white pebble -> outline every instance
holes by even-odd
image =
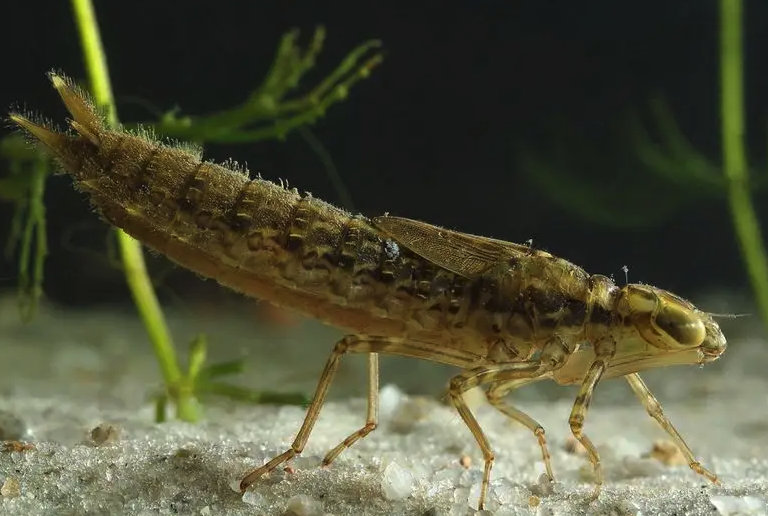
[[[288,500],[286,511],[286,515],[297,516],[323,516],[324,513],[322,503],[308,495],[304,494],[300,494],[292,497]]]
[[[482,480],[483,473],[476,469],[469,469],[462,472],[459,478],[459,486],[469,488],[478,482]]]
[[[449,516],[467,516],[469,512],[468,506],[466,504],[459,503],[452,505],[450,509]]]
[[[405,395],[401,389],[395,385],[391,384],[387,384],[380,389],[379,396],[379,421],[390,421],[405,397]]]
[[[242,501],[247,504],[255,506],[262,505],[266,502],[266,498],[262,494],[251,490],[247,490],[242,496]]]
[[[537,479],[537,483],[530,486],[531,493],[535,495],[544,497],[549,496],[555,493],[555,482],[550,480],[546,473],[542,473]],[[591,472],[591,465],[590,470]]]
[[[398,500],[406,498],[412,494],[414,481],[413,476],[410,471],[402,467],[395,462],[391,462],[385,469],[381,483],[382,490],[385,498],[389,500]]]
[[[232,491],[233,491],[239,494],[241,492],[240,485],[242,479],[242,475],[237,475],[239,476],[233,476],[229,478],[228,485]]]
[[[529,498],[532,494],[530,490],[518,484],[514,483],[507,478],[503,477],[492,480],[488,496],[503,506],[509,506],[524,507],[528,505]]]
[[[716,508],[719,514],[723,516],[766,516],[766,502],[760,498],[753,496],[746,496],[742,497],[721,495],[710,496],[710,501]]]
[[[471,487],[468,494],[468,508],[475,509],[478,505],[479,500],[482,489],[482,482],[478,482]],[[489,514],[494,513],[499,509],[500,505],[496,499],[486,496],[485,503],[485,510],[472,513],[475,516],[488,513]]]
[[[464,510],[468,506],[469,488],[465,488],[461,487],[454,490],[453,496],[455,505],[460,505]]]
[[[310,455],[308,456],[301,456],[295,457],[292,461],[292,466],[297,470],[304,470],[315,469],[320,467],[322,463],[322,457],[314,455]]]
[[[453,487],[459,487],[459,479],[463,471],[457,468],[446,468],[437,471],[433,476],[431,480],[434,483],[440,483],[445,482],[449,484]]]
[[[468,498],[468,504],[472,507],[477,507],[482,489],[482,481],[477,483],[473,484],[469,491]]]

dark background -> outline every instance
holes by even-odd
[[[122,121],[150,120],[174,106],[194,115],[229,107],[243,100],[265,75],[282,34],[297,26],[307,43],[317,23],[327,26],[326,45],[305,88],[323,79],[353,47],[371,38],[384,40],[385,61],[340,104],[334,105],[312,130],[330,154],[358,210],[371,216],[386,211],[470,232],[518,242],[532,238],[535,245],[573,261],[588,270],[623,278],[622,266],[628,265],[630,281],[652,283],[689,296],[703,289],[748,289],[724,197],[701,194],[697,184],[673,185],[647,173],[635,155],[625,126],[632,109],[646,116],[649,98],[662,93],[689,141],[717,164],[720,160],[718,85],[718,2],[711,0],[583,1],[328,2],[312,1],[257,2],[143,1],[95,3]],[[68,2],[6,2],[2,35],[3,58],[0,105],[20,103],[63,123],[64,110],[44,74],[53,67],[81,80],[85,76],[79,41]],[[50,254],[46,268],[46,294],[59,302],[79,305],[127,300],[121,276],[102,261],[107,227],[92,215],[84,198],[72,190],[68,177],[51,178],[47,191]],[[287,178],[292,185],[336,204],[341,202],[319,157],[297,132],[283,142],[207,147],[207,156],[220,161],[231,156],[270,179]],[[763,167],[768,135],[768,76],[764,64],[768,49],[768,2],[746,1],[745,32],[748,135],[752,165]],[[520,161],[519,144],[548,160],[554,147],[567,148],[567,158],[553,165],[567,180],[610,189],[594,198],[610,208],[604,220],[588,220],[552,201],[548,193],[535,185],[536,170]],[[179,289],[198,288],[201,283],[178,269],[170,276]],[[0,285],[14,287],[16,262],[3,262]],[[0,205],[0,237],[5,238],[11,209]],[[167,273],[168,265],[153,258],[153,274]],[[156,112],[133,101],[138,97],[155,106]]]

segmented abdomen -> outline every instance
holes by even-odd
[[[559,329],[560,323],[578,327],[585,321],[569,310],[562,314],[563,303],[585,303],[583,290],[575,298],[559,294],[556,286],[564,282],[552,276],[568,273],[562,268],[571,264],[557,258],[528,257],[526,261],[507,264],[510,270],[500,277],[488,275],[470,281],[437,266],[381,236],[366,218],[352,215],[321,200],[260,178],[252,179],[239,170],[199,160],[198,156],[184,149],[169,148],[127,133],[109,132],[102,136],[102,145],[91,149],[95,154],[77,176],[84,186],[92,191],[96,204],[120,203],[122,210],[136,211],[159,232],[214,255],[226,265],[264,277],[285,286],[316,294],[329,303],[365,309],[375,316],[411,321],[423,329],[454,329],[469,325],[484,334],[506,334],[525,342]],[[583,286],[586,276],[575,283]]]
[[[382,237],[364,217],[352,215],[319,199],[259,178],[251,180],[243,171],[200,160],[187,150],[161,146],[149,140],[121,132],[105,132],[98,147],[90,146],[92,155],[82,163],[75,177],[112,224],[121,225],[112,214],[117,210],[137,213],[158,232],[216,256],[229,266],[256,274],[286,286],[317,294],[333,304],[369,309],[374,315],[404,319],[424,310],[438,312],[428,317],[430,328],[446,322],[445,315],[458,306],[465,292],[462,279],[399,247],[397,243]]]
[[[389,229],[380,231],[366,218],[352,215],[313,197],[261,179],[252,179],[236,168],[201,161],[201,151],[188,147],[163,145],[151,137],[108,129],[85,94],[68,80],[52,74],[51,79],[73,118],[71,125],[77,135],[58,132],[16,113],[10,118],[51,152],[108,221],[185,267],[239,291],[280,304],[356,332],[424,339],[484,356],[483,342],[508,358],[555,333],[577,334],[584,325],[612,325],[612,283],[606,278],[595,283],[584,271],[547,253],[514,251],[496,254],[486,270],[460,269],[439,266],[442,257],[422,258],[412,240],[388,240]],[[441,238],[439,231],[427,238]]]

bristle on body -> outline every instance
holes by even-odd
[[[104,119],[99,115],[87,93],[79,87],[70,79],[51,71],[49,78],[71,115],[70,126],[80,135],[89,140],[91,144],[98,146],[100,142],[99,136],[105,129]],[[57,156],[64,146],[67,136],[51,129],[40,123],[33,122],[30,118],[17,113],[10,113],[10,120],[15,123],[35,139],[39,141]]]
[[[100,143],[100,135],[105,129],[105,124],[104,120],[98,113],[94,105],[90,100],[86,92],[80,88],[70,79],[54,73],[50,73],[49,77],[73,118],[70,122],[71,127],[82,136],[88,139],[93,145],[98,146]]]
[[[87,194],[96,211],[108,222],[178,264],[237,291],[293,309],[336,326],[363,332],[379,328],[376,333],[401,332],[402,322],[384,318],[392,291],[402,286],[409,292],[392,306],[400,313],[415,309],[426,301],[415,295],[413,268],[421,267],[426,275],[434,275],[434,267],[414,257],[406,259],[398,255],[395,274],[386,242],[366,217],[355,216],[309,195],[258,177],[251,179],[247,171],[232,162],[218,164],[203,160],[200,150],[187,145],[162,143],[147,130],[131,131],[109,127],[85,92],[65,77],[54,73],[49,77],[71,115],[69,132],[64,133],[17,113],[9,118],[33,140],[49,151],[62,170],[73,178],[76,187]],[[388,267],[389,283],[380,283],[381,267]]]

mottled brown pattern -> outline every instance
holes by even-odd
[[[464,400],[463,393],[476,386],[487,387],[488,402],[536,435],[550,479],[552,471],[543,428],[530,416],[503,402],[503,396],[514,388],[543,379],[581,386],[569,421],[573,435],[584,446],[595,469],[596,497],[603,481],[598,452],[582,430],[591,397],[600,378],[625,377],[648,411],[673,439],[695,471],[716,482],[717,476],[700,466],[637,373],[646,369],[671,365],[701,364],[717,359],[726,349],[725,339],[713,317],[671,293],[646,285],[617,286],[608,277],[588,274],[574,264],[533,247],[453,231],[414,220],[389,216],[370,218],[346,212],[307,194],[250,175],[231,164],[223,165],[203,161],[199,149],[162,144],[148,135],[107,128],[86,95],[65,78],[52,74],[52,82],[72,115],[72,133],[60,133],[16,113],[10,117],[36,143],[45,146],[107,221],[179,264],[237,291],[286,307],[347,330],[348,335],[337,343],[327,363],[304,422],[290,448],[244,478],[242,489],[302,451],[318,416],[342,354],[366,353],[370,361],[367,423],[327,454],[325,464],[377,426],[378,352],[447,363],[464,369],[450,382],[449,397],[481,447],[485,468],[479,505],[482,509],[494,458],[490,445]]]

